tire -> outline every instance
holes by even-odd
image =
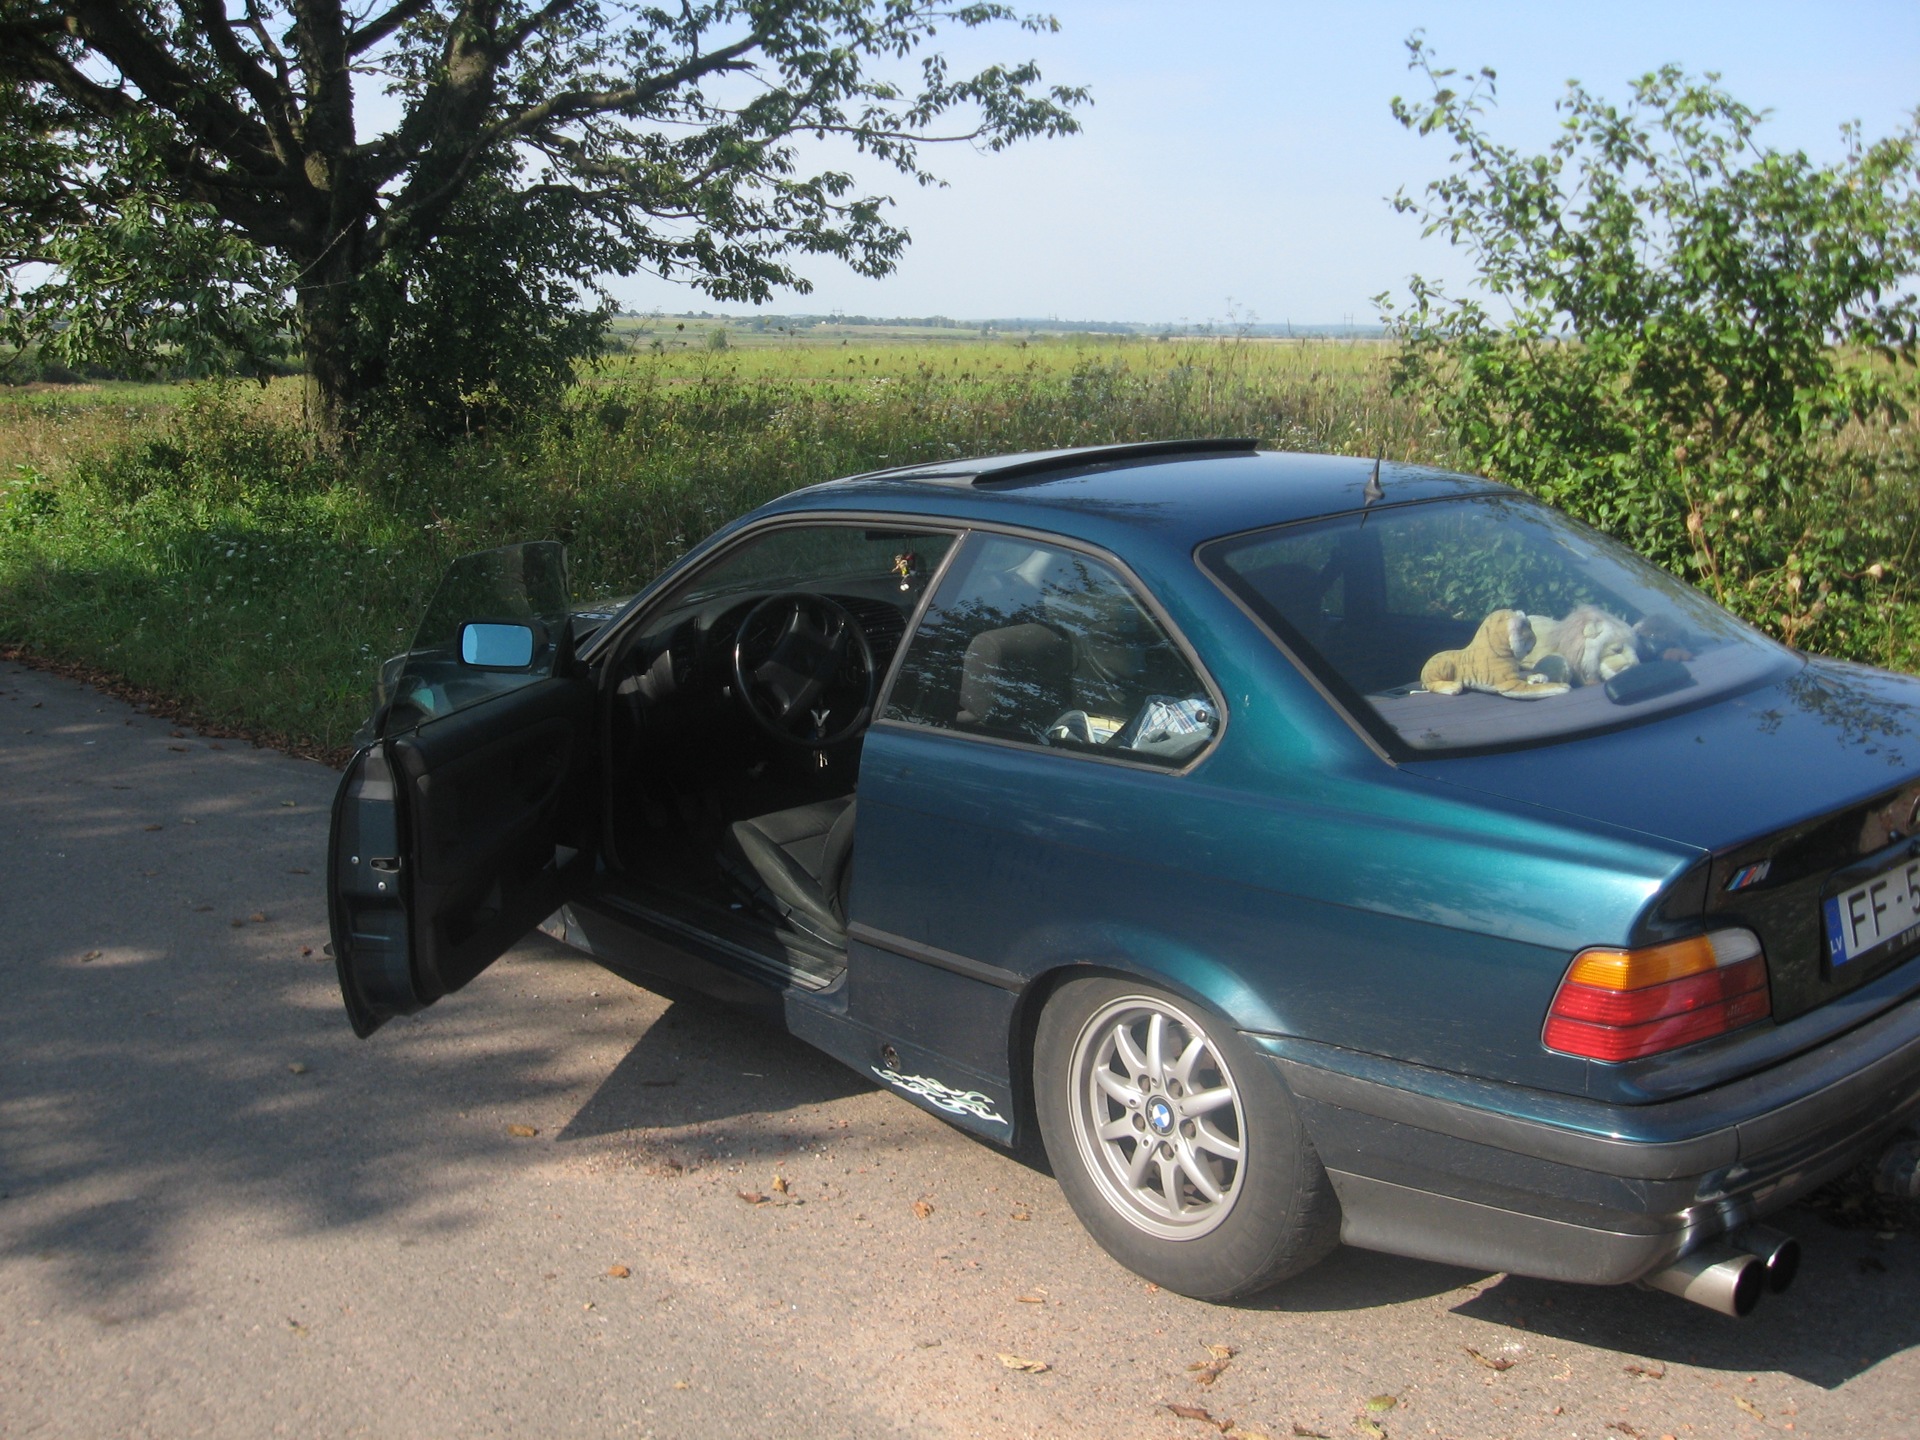
[[[1323,1258],[1338,1244],[1339,1208],[1327,1175],[1305,1133],[1296,1105],[1274,1067],[1257,1057],[1224,1018],[1143,983],[1102,976],[1069,981],[1050,997],[1037,1024],[1034,1056],[1035,1103],[1042,1137],[1055,1175],[1081,1222],[1108,1253],[1134,1273],[1178,1293],[1213,1302],[1246,1296],[1302,1272]],[[1151,1034],[1160,1033],[1157,1058]]]

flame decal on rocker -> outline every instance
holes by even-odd
[[[983,1120],[1003,1125],[1009,1123],[994,1109],[992,1099],[982,1092],[957,1090],[931,1077],[899,1074],[876,1066],[870,1066],[872,1073],[893,1087],[923,1100],[944,1112],[957,1115],[964,1114]]]

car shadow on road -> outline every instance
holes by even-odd
[[[557,1136],[564,1143],[641,1130],[702,1125],[770,1111],[785,1111],[829,1103],[875,1089],[872,1083],[763,1018],[696,998],[676,998],[629,1050]]]
[[[1244,1308],[1293,1313],[1356,1311],[1440,1296],[1487,1278],[1489,1272],[1411,1259],[1343,1246],[1306,1273],[1244,1303]]]
[[[1284,1313],[1362,1311],[1470,1290],[1451,1313],[1524,1334],[1622,1352],[1623,1362],[1655,1377],[1667,1362],[1746,1373],[1775,1370],[1829,1390],[1920,1344],[1920,1288],[1913,1284],[1920,1246],[1911,1236],[1888,1243],[1865,1231],[1841,1231],[1807,1210],[1790,1210],[1770,1222],[1800,1237],[1805,1255],[1797,1284],[1784,1295],[1770,1296],[1746,1319],[1728,1318],[1669,1295],[1633,1286],[1580,1286],[1426,1262],[1343,1246],[1306,1274],[1240,1304],[1243,1309]]]
[[[1791,1209],[1768,1222],[1799,1237],[1805,1255],[1795,1285],[1784,1295],[1766,1297],[1744,1320],[1727,1317],[1659,1292],[1629,1286],[1587,1287],[1506,1276],[1453,1309],[1457,1314],[1541,1336],[1616,1350],[1662,1364],[1669,1362],[1746,1373],[1777,1371],[1831,1390],[1881,1362],[1920,1344],[1920,1287],[1914,1284],[1920,1246],[1910,1237],[1890,1243],[1874,1239],[1870,1232],[1839,1230],[1807,1211]]]

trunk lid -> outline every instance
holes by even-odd
[[[1827,660],[1810,660],[1793,675],[1744,693],[1617,731],[1499,754],[1411,762],[1402,768],[1411,773],[1686,844],[1710,855],[1705,914],[1756,931],[1766,948],[1776,1021],[1786,1021],[1866,982],[1920,951],[1919,933],[1842,963],[1832,963],[1824,905],[1829,898],[1920,855],[1920,679]]]

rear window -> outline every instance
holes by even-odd
[[[1792,671],[1798,659],[1666,572],[1554,510],[1523,497],[1489,496],[1396,506],[1234,537],[1204,548],[1201,563],[1261,617],[1359,720],[1383,739],[1420,752],[1492,748],[1561,738],[1693,704]]]

